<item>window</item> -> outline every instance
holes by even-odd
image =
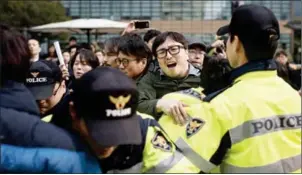
[[[89,18],[91,16],[90,11],[90,1],[80,1],[80,8],[81,6],[80,11],[80,16],[84,18]]]
[[[140,1],[141,5],[141,14],[142,16],[151,18],[151,2],[152,4],[151,0],[143,0],[145,1]]]
[[[123,1],[123,2],[121,6],[122,7],[121,10],[121,18],[124,19],[125,19],[125,17],[129,18],[130,20],[131,16],[130,10],[131,8],[131,2],[130,0],[127,0]]]
[[[294,17],[297,17],[295,18],[300,17],[301,19],[302,15],[302,11],[301,13],[302,9],[301,11],[302,8],[301,1],[294,0],[296,1],[292,1],[293,5],[293,13]]]
[[[70,3],[70,14],[72,17],[75,16],[80,16],[80,2],[78,1],[72,1],[72,3]]]
[[[111,11],[110,6],[111,8],[110,3],[110,1],[100,1],[101,3],[101,8],[100,10],[101,18],[105,18],[110,19],[110,13]]]
[[[101,5],[101,1],[91,1],[91,17],[96,18],[100,18],[101,16],[101,10],[102,12]]]
[[[141,16],[141,2],[139,1],[131,1],[131,10],[129,9],[131,13],[131,17],[134,18],[132,17],[137,17]]]
[[[155,0],[153,2],[152,0],[151,7],[152,5],[151,10],[151,15],[153,20],[157,20],[161,19],[161,1]]]

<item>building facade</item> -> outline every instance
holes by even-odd
[[[66,10],[68,15],[75,19],[78,18],[103,18],[121,21],[140,20],[151,20],[151,28],[155,28],[164,31],[171,30],[183,33],[186,36],[196,37],[205,42],[210,43],[214,40],[217,29],[223,25],[227,24],[231,17],[231,1],[212,1],[190,0],[143,0],[139,1],[135,0],[113,0],[109,1],[101,0],[63,0],[61,1]],[[292,42],[292,31],[284,26],[291,18],[293,12],[292,8],[291,1],[249,1],[247,0],[242,3],[247,4],[254,3],[266,6],[272,10],[280,21],[281,35],[280,45],[281,45],[285,48],[289,48]],[[103,40],[113,35],[106,35],[98,38],[99,40]],[[84,41],[86,40],[85,35],[78,35],[77,37]]]

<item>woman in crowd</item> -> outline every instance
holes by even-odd
[[[73,72],[74,78],[77,79],[81,77],[84,74],[100,65],[99,60],[94,54],[92,51],[85,49],[79,49],[81,50],[77,51],[73,58],[70,61]]]
[[[46,60],[49,60],[54,62],[58,64],[59,64],[57,56],[54,45],[52,45],[54,44],[50,45],[48,49],[48,53],[46,57]]]

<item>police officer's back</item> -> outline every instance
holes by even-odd
[[[207,96],[202,103],[190,106],[186,111],[190,117],[190,121],[184,126],[174,130],[170,137],[185,152],[194,152],[198,154],[193,156],[187,155],[192,161],[204,162],[204,166],[199,166],[202,172],[206,172],[214,166],[220,165],[220,172],[225,173],[301,173],[301,128],[302,124],[301,109],[301,99],[298,92],[277,75],[276,68],[272,59],[277,46],[277,41],[280,37],[280,31],[278,21],[272,12],[267,8],[257,5],[244,5],[239,7],[234,13],[230,24],[227,28],[230,36],[227,45],[227,53],[230,64],[234,69],[230,76],[231,83],[228,87]],[[163,122],[160,122],[164,128],[172,126]],[[178,141],[180,136],[182,142]],[[168,130],[168,134],[172,132]],[[211,157],[208,153],[212,153]]]
[[[209,96],[206,100],[208,101],[212,110],[212,114],[221,124],[223,136],[221,139],[220,145],[213,157],[212,162],[218,165],[221,164],[221,171],[224,173],[282,173],[301,172],[301,106],[301,100],[299,94],[289,85],[279,77],[277,75],[276,67],[272,59],[277,47],[280,36],[280,31],[278,21],[272,11],[265,7],[257,5],[244,5],[239,7],[235,11],[228,27],[229,39],[227,43],[227,53],[231,66],[235,68],[230,77],[232,84],[227,88]]]

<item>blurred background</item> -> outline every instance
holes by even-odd
[[[139,1],[135,0],[113,0],[109,1],[103,0],[70,0],[26,1],[17,1],[1,0],[0,5],[0,20],[19,28],[28,37],[33,37],[38,38],[41,43],[42,52],[47,52],[48,43],[58,39],[63,43],[67,43],[70,36],[75,36],[79,43],[88,41],[86,33],[43,33],[30,31],[31,27],[44,24],[82,18],[99,18],[108,19],[116,21],[128,22],[132,20],[150,20],[151,27],[163,31],[170,30],[183,33],[185,36],[198,38],[205,43],[212,43],[215,39],[215,34],[218,28],[228,23],[231,17],[232,9],[242,4],[249,4],[251,3],[263,5],[273,10],[279,21],[281,32],[281,38],[279,47],[291,53],[293,61],[297,63],[301,63],[301,25],[302,13],[301,1],[297,0],[293,1],[214,1],[188,0],[143,0]],[[99,35],[91,34],[91,41],[103,42],[107,38],[117,35],[108,33],[108,34]]]

